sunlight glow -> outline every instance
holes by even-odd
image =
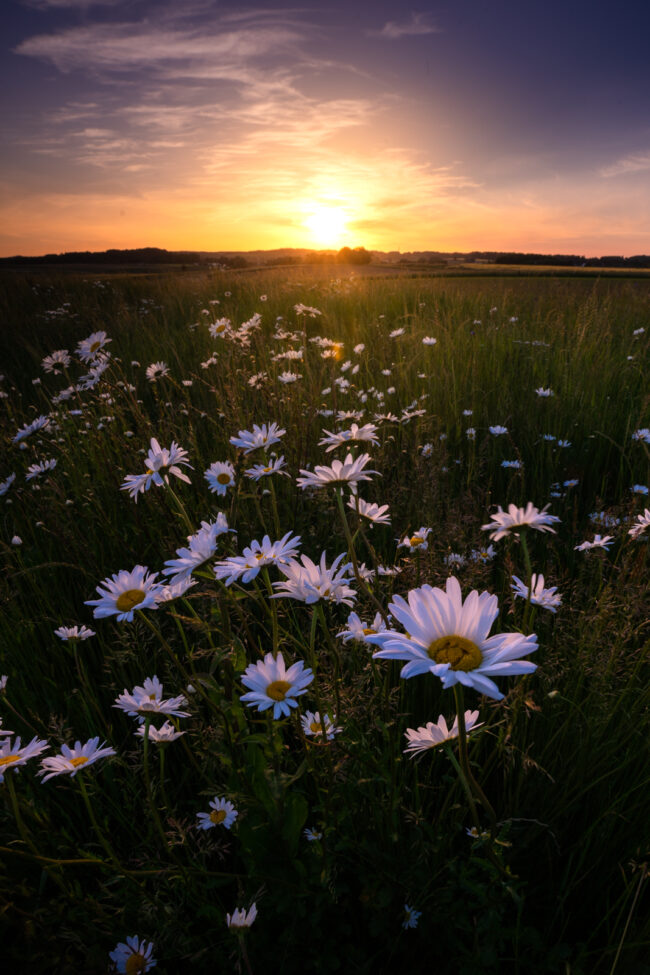
[[[304,221],[304,225],[309,232],[315,245],[326,247],[334,247],[339,245],[346,230],[348,215],[344,210],[338,207],[320,205],[313,207]]]

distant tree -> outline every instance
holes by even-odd
[[[363,265],[371,263],[372,259],[372,255],[363,247],[357,247],[353,249],[347,246],[339,249],[336,259],[338,263],[352,264],[357,265]]]

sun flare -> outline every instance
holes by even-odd
[[[342,237],[345,232],[348,216],[344,210],[338,207],[322,206],[317,206],[310,211],[304,221],[304,225],[309,232],[315,244],[328,247],[339,245]]]

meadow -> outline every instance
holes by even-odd
[[[253,273],[212,271],[179,275],[7,274],[0,279],[1,536],[0,707],[0,931],[7,970],[25,973],[160,972],[378,973],[636,975],[650,974],[648,763],[650,464],[648,373],[650,282],[643,279],[371,277],[336,270],[295,268]]]

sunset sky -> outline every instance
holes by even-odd
[[[3,134],[0,167],[0,255],[147,246],[200,250],[360,246],[383,250],[515,250],[593,255],[650,253],[650,2],[625,0],[618,6],[593,0],[444,0],[406,5],[396,0],[302,2],[297,5],[233,0],[1,0]]]

